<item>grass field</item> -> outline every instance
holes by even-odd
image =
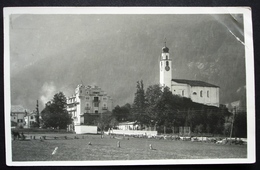
[[[23,141],[16,140],[12,142],[12,157],[13,161],[57,161],[70,160],[74,161],[83,160],[138,160],[161,159],[201,159],[208,158],[206,159],[221,158],[247,158],[247,149],[246,145],[219,145],[212,143],[183,141],[161,140],[157,139],[135,138],[123,139],[123,137],[111,138],[108,135],[101,139],[99,135],[84,135],[84,140],[81,134],[76,136],[80,139],[72,139],[77,135],[74,134],[66,134],[70,139],[49,139],[41,141],[39,140],[40,134],[36,135],[36,140],[30,139]],[[49,134],[46,136],[64,136],[64,134]],[[58,147],[57,151],[53,156],[52,153],[56,147]],[[117,142],[120,141],[120,148],[117,147]],[[154,149],[152,151],[149,147],[150,143]],[[90,141],[92,145],[87,145]]]

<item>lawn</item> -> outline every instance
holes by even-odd
[[[13,161],[57,161],[70,160],[75,161],[82,160],[138,160],[161,159],[201,159],[208,158],[206,159],[221,158],[247,158],[247,145],[219,145],[212,143],[185,141],[179,141],[139,138],[126,138],[120,137],[112,138],[109,136],[105,136],[102,138],[98,135],[53,134],[43,135],[50,136],[63,136],[67,135],[70,139],[51,139],[47,137],[47,140],[39,141],[40,134],[36,135],[32,134],[36,136],[36,140],[31,139],[28,135],[27,140],[23,141],[18,140],[12,141],[12,157]],[[58,148],[56,153],[52,155],[53,151],[57,146]],[[117,142],[120,141],[120,148],[117,147]],[[153,150],[148,147],[151,143]],[[73,139],[76,135],[79,139]],[[88,145],[90,141],[92,145]]]

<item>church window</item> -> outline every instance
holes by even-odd
[[[170,65],[169,64],[168,60],[167,62],[166,60],[166,66]]]
[[[209,97],[209,91],[207,91],[207,97]]]
[[[200,97],[203,97],[203,91],[201,89],[200,93]]]
[[[168,60],[168,56],[166,54],[166,60]]]
[[[197,95],[197,93],[195,92],[193,92],[193,95]]]
[[[184,90],[182,90],[182,96],[184,96]]]

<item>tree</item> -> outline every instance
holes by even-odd
[[[37,99],[36,108],[36,118],[35,116],[36,120],[36,124],[33,126],[38,127],[40,126],[40,122],[39,115],[40,117],[39,112],[39,108],[38,101]]]
[[[127,103],[126,105],[125,103],[125,105],[121,107],[117,105],[113,110],[112,112],[112,116],[119,122],[132,120],[131,109],[131,105]]]
[[[239,137],[247,137],[247,116],[245,111],[241,111],[237,113],[236,114],[234,120],[234,132],[232,136]]]
[[[139,83],[139,81],[137,81],[137,90],[135,94],[134,102],[132,107],[132,111],[134,119],[140,123],[142,125],[150,124],[147,118],[146,111],[145,113],[146,103],[144,87],[142,79]]]
[[[65,95],[61,92],[55,94],[52,100],[46,103],[45,107],[42,111],[41,114],[43,123],[45,127],[49,127],[57,129],[57,128],[61,129],[65,129],[69,123],[70,124],[72,121],[71,116],[69,115],[67,110],[66,108],[67,104],[66,103],[66,99]]]
[[[145,111],[148,116],[149,116],[150,120],[150,126],[156,126],[157,122],[158,110],[156,109],[156,105],[162,95],[162,90],[159,84],[154,85],[150,86],[149,86],[146,91],[146,95],[145,93],[146,98],[147,106]]]

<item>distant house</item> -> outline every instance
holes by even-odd
[[[119,130],[137,130],[139,126],[138,125],[136,122],[130,122],[126,121],[128,122],[123,122],[119,123],[117,127],[118,127]]]
[[[230,112],[234,113],[235,112],[245,112],[246,110],[246,101],[244,100],[237,100],[239,101],[230,102],[232,103],[227,103],[226,106]]]
[[[25,109],[20,105],[12,105],[11,108],[11,125],[16,125],[18,127],[24,127],[25,122],[24,119],[25,115],[27,114]]]
[[[26,115],[25,115],[24,119],[25,125],[24,123],[24,128],[31,128],[36,126],[34,125],[38,122],[36,122],[36,117],[37,115],[34,111],[30,113]]]

